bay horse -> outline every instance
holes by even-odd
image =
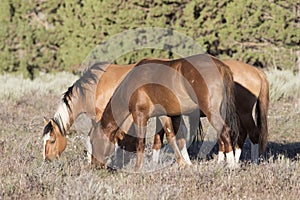
[[[258,163],[259,153],[263,154],[265,150],[267,145],[268,137],[268,126],[267,119],[269,103],[269,83],[264,72],[248,64],[239,61],[229,60],[225,60],[224,63],[227,64],[233,73],[235,84],[236,109],[240,120],[239,132],[242,133],[238,139],[236,149],[236,160],[238,163],[241,153],[241,149],[244,143],[247,136],[249,136],[251,143],[252,141],[253,149],[251,146],[251,153],[252,161]],[[252,112],[255,108],[255,120],[253,117]]]
[[[205,54],[200,54],[184,58],[173,60],[147,59],[142,60],[131,70],[118,87],[107,105],[103,113],[99,123],[99,131],[93,131],[91,135],[91,142],[93,155],[102,163],[105,163],[105,157],[107,157],[115,145],[114,139],[116,134],[120,131],[120,125],[131,115],[133,119],[137,138],[137,156],[135,170],[139,171],[142,167],[145,142],[146,125],[149,118],[156,116],[166,116],[168,125],[166,131],[168,140],[173,148],[176,155],[177,161],[180,166],[185,164],[176,146],[175,136],[169,116],[177,117],[183,114],[187,114],[195,110],[199,110],[199,113],[203,113],[208,119],[211,125],[215,128],[219,135],[218,139],[221,151],[225,152],[227,160],[229,166],[234,166],[234,159],[232,141],[234,145],[238,135],[238,121],[235,108],[234,95],[234,85],[232,73],[227,65],[216,58]],[[103,151],[106,149],[110,149],[110,151]],[[101,148],[106,145],[105,149]]]
[[[238,164],[240,157],[242,147],[248,135],[251,142],[251,160],[256,163],[258,163],[259,154],[264,152],[267,144],[268,136],[268,130],[267,117],[269,102],[269,83],[263,71],[248,64],[234,60],[224,60],[223,62],[229,67],[233,74],[233,78],[235,83],[235,96],[236,108],[239,119],[239,135],[235,149],[235,160]],[[164,131],[162,130],[155,135],[154,140],[153,151],[159,154],[159,151],[162,145]],[[224,159],[223,152],[219,150],[219,163]],[[187,147],[182,145],[182,142],[178,142],[180,148],[185,148]],[[201,121],[199,121],[200,133],[203,134],[201,125]],[[255,109],[255,118],[252,117],[253,109]],[[157,162],[157,157],[152,159]],[[180,140],[186,140],[183,136]],[[204,136],[200,137],[204,139]]]

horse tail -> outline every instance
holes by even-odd
[[[262,79],[261,90],[260,94],[259,94],[256,106],[256,118],[257,126],[259,130],[259,141],[260,153],[263,153],[265,150],[267,145],[268,135],[268,129],[267,118],[269,103],[269,84],[264,73],[260,71],[260,75]]]
[[[226,99],[222,101],[222,107],[223,113],[225,110],[225,122],[229,127],[231,131],[230,132],[230,136],[234,147],[236,146],[239,135],[239,119],[236,110],[235,97],[234,82],[233,75],[231,71],[227,65],[223,64],[221,68],[223,72],[223,77],[224,91]]]

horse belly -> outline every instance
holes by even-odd
[[[182,115],[183,114],[188,114],[196,110],[197,108],[198,110],[198,106],[197,103],[196,103],[190,98],[186,96],[187,97],[178,98],[178,99],[180,103],[180,107]]]

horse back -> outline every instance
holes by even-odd
[[[107,67],[105,71],[99,79],[96,90],[95,95],[95,103],[96,121],[99,121],[106,106],[113,94],[115,90],[118,86],[120,83],[133,67],[135,65],[116,65],[112,64]]]

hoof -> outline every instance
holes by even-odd
[[[188,165],[186,162],[181,159],[181,160],[178,161],[178,167],[180,170],[186,168]]]
[[[240,167],[239,164],[235,163],[227,163],[227,165],[228,169],[233,170],[238,169]]]

